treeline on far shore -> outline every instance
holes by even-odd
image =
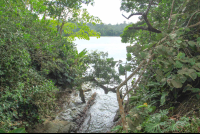
[[[124,28],[129,25],[133,23],[126,23],[124,20],[124,23],[116,24],[115,25],[109,24],[97,24],[93,25],[92,23],[87,23],[87,27],[88,25],[92,31],[93,30],[97,32],[101,33],[101,36],[120,36],[123,32]],[[78,29],[74,30],[76,31],[80,30]]]

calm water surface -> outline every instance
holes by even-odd
[[[101,37],[97,39],[96,37],[91,37],[89,41],[87,40],[78,40],[78,39],[73,43],[77,44],[77,48],[79,52],[83,50],[85,48],[90,51],[92,50],[96,50],[106,52],[108,52],[108,57],[113,57],[116,61],[121,60],[125,62],[126,60],[126,46],[130,45],[129,44],[121,43],[121,37]]]

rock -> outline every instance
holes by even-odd
[[[114,117],[113,122],[119,121],[117,120],[121,117],[119,109],[116,111],[116,115]]]
[[[50,121],[44,124],[44,132],[47,133],[68,133],[70,132],[72,127],[73,127],[73,124],[70,122],[66,121],[52,120],[54,121]]]
[[[70,122],[66,121],[54,120],[51,121],[47,120],[42,124],[37,124],[34,129],[32,129],[30,128],[28,132],[31,133],[69,133],[73,130],[74,126],[74,124]]]

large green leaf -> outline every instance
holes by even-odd
[[[176,60],[175,67],[178,68],[182,68],[183,64],[181,62],[177,61]]]
[[[160,100],[160,104],[161,106],[164,105],[166,99],[165,99],[169,92],[163,92]]]
[[[18,128],[16,129],[15,129],[11,131],[8,132],[10,133],[26,133],[25,128]]]
[[[188,41],[188,44],[193,47],[196,45],[196,42],[192,41]]]
[[[163,77],[163,72],[159,69],[157,69],[156,72],[156,77],[157,81],[161,81]]]
[[[171,80],[172,85],[176,88],[181,88],[182,87],[182,83],[180,81],[176,80]]]

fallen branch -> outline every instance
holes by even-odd
[[[108,88],[105,86],[101,84],[100,84],[94,77],[92,81],[96,83],[98,86],[104,90],[105,94],[108,94],[109,91],[113,91],[111,92],[116,93],[116,90],[114,90],[118,87],[110,88]]]

